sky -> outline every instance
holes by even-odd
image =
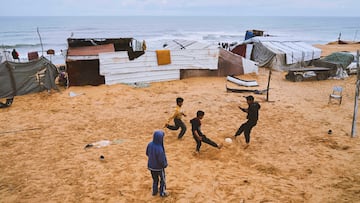
[[[353,16],[360,17],[360,0],[245,0],[150,0],[10,0],[0,0],[2,9],[0,16]]]

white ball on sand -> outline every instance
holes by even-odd
[[[232,143],[232,139],[230,138],[225,138],[225,142],[228,143]]]

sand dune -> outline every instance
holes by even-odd
[[[243,150],[244,140],[243,134],[231,144],[223,142],[225,138],[232,137],[241,123],[245,121],[246,115],[237,108],[238,105],[246,106],[245,93],[230,93],[225,91],[226,77],[207,77],[193,78],[176,81],[153,83],[149,87],[137,88],[125,85],[71,87],[58,92],[34,94],[16,97],[12,107],[1,110],[0,135],[1,156],[0,173],[0,202],[360,202],[360,142],[358,137],[351,138],[356,76],[352,76],[343,80],[305,81],[297,83],[286,81],[283,72],[272,72],[268,102],[265,95],[252,94],[261,105],[259,123],[252,131],[250,147]],[[165,130],[165,144],[169,165],[167,169],[167,186],[170,196],[165,198],[151,196],[151,177],[147,168],[146,146],[152,139],[153,130],[162,128],[167,119],[171,115],[178,95],[185,99],[183,107],[188,116],[183,119],[189,128],[182,140],[177,139],[178,131]],[[224,143],[224,147],[220,150],[204,144],[199,157],[194,155],[195,143],[191,135],[189,120],[194,117],[197,110],[205,111],[202,130],[207,136],[219,143]],[[259,89],[266,89],[269,71],[261,68],[258,75],[254,74],[238,76],[244,79],[253,79],[259,83]],[[328,97],[334,84],[344,86],[343,104],[339,105],[334,102],[328,104]],[[96,142],[107,139],[112,142],[109,146],[84,148],[87,144]],[[360,134],[359,120],[355,131]],[[80,94],[74,97],[69,96],[70,92]],[[326,134],[330,128],[334,132],[330,135]],[[99,159],[100,155],[105,156],[104,160]]]

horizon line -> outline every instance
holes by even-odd
[[[336,15],[332,16],[326,15],[305,15],[307,16],[299,15],[0,15],[0,17],[351,17],[360,18],[360,16],[345,16],[341,15],[337,16]]]

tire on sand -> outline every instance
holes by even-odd
[[[300,82],[304,80],[302,79],[304,79],[302,75],[298,74],[294,76],[294,81],[296,82]]]

